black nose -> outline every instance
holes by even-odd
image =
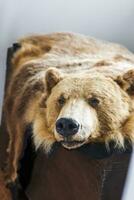
[[[61,118],[57,120],[56,125],[56,131],[61,135],[66,137],[69,136],[76,134],[78,132],[79,126],[78,122],[73,119],[69,118]]]

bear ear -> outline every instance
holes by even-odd
[[[60,71],[55,68],[49,68],[46,72],[46,77],[45,75],[46,83],[46,88],[48,93],[50,93],[53,87],[61,80],[62,80],[63,76],[60,72],[58,72]]]
[[[125,91],[130,95],[134,95],[134,70],[129,70],[129,71],[122,75],[123,76],[118,76],[115,80],[121,88]]]

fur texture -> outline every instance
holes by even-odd
[[[3,200],[11,200],[12,199],[10,191],[6,186],[6,184],[4,180],[4,174],[2,170],[0,170],[0,199]]]
[[[33,136],[36,148],[43,147],[46,152],[50,151],[51,147],[56,140],[60,142],[61,138],[54,133],[54,129],[55,123],[64,105],[60,106],[57,101],[62,96],[69,105],[73,105],[77,100],[82,99],[83,103],[81,103],[82,107],[89,105],[89,112],[93,117],[94,121],[90,135],[86,136],[85,142],[96,141],[105,141],[108,146],[109,141],[114,140],[117,146],[123,147],[124,142],[124,138],[128,138],[130,141],[134,141],[134,105],[133,101],[134,87],[134,55],[125,48],[117,44],[102,41],[92,38],[77,34],[69,33],[56,33],[42,36],[33,36],[25,38],[19,41],[20,48],[15,52],[11,60],[12,72],[6,94],[4,106],[4,112],[6,119],[6,124],[10,139],[8,150],[9,154],[7,173],[7,181],[15,181],[17,177],[17,168],[23,146],[24,136],[25,130],[28,124],[33,124]],[[94,96],[98,98],[100,103],[96,108],[89,103]],[[83,135],[76,135],[74,139],[80,141]],[[78,120],[81,120],[80,115]]]

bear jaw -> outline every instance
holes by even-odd
[[[78,141],[66,142],[62,141],[64,142],[61,142],[62,146],[67,149],[72,150],[70,149],[75,149],[80,147],[86,143],[86,141]]]

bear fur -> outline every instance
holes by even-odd
[[[52,146],[56,141],[61,142],[64,147],[69,149],[76,148],[91,141],[105,142],[108,148],[109,141],[114,141],[117,148],[124,148],[124,139],[127,138],[130,142],[134,142],[134,103],[133,99],[134,91],[134,55],[125,48],[119,45],[99,40],[78,34],[70,33],[55,33],[47,35],[27,37],[18,41],[17,51],[13,54],[11,61],[11,74],[5,96],[4,107],[4,114],[6,123],[6,127],[10,138],[9,145],[7,150],[8,154],[7,169],[7,182],[14,182],[17,178],[18,165],[24,145],[25,132],[29,124],[32,124],[33,130],[33,138],[36,149],[42,148],[47,152],[51,151]],[[85,131],[83,128],[83,134],[78,134],[73,138],[79,145],[73,146],[74,142],[70,141],[65,141],[55,132],[55,123],[59,116],[64,117],[65,112],[67,116],[77,116],[80,122],[86,124]],[[68,115],[68,109],[75,109],[75,113],[71,110]]]
[[[12,200],[10,191],[6,186],[6,184],[4,180],[4,173],[1,169],[0,171],[0,199],[3,200],[11,200],[11,198]]]

